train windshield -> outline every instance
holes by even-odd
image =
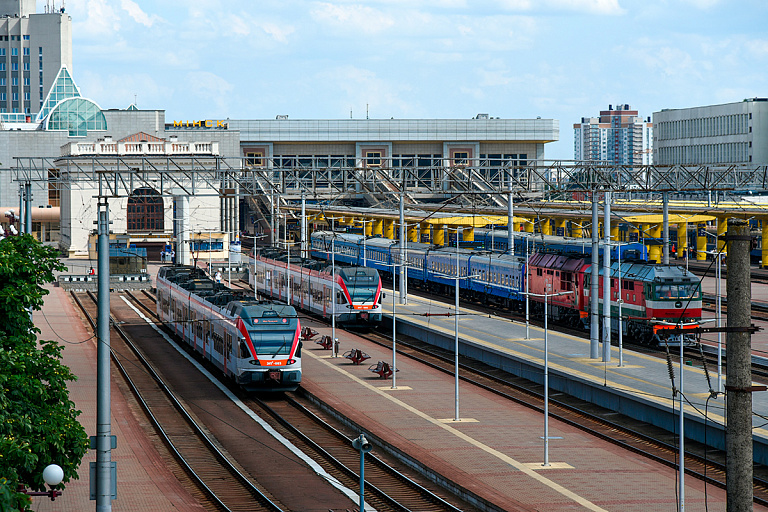
[[[686,284],[661,284],[656,287],[656,299],[684,299],[699,298],[699,285],[695,283],[688,283]]]
[[[377,271],[364,268],[359,268],[352,272],[347,273],[345,280],[347,284],[352,302],[373,302],[379,285],[379,276]]]
[[[255,331],[248,331],[257,355],[288,355],[291,349],[295,333],[294,331],[283,330],[283,331]]]

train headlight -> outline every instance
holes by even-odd
[[[296,363],[298,361],[295,359],[288,359],[286,363],[288,364],[286,365],[291,365]]]
[[[260,366],[260,362],[259,360],[255,360],[251,359],[253,360],[249,360],[249,363],[256,366]]]

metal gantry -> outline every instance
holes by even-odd
[[[330,200],[344,196],[369,196],[373,202],[382,200],[382,196],[403,193],[409,203],[449,196],[467,196],[487,207],[506,209],[511,188],[517,198],[565,198],[576,192],[608,191],[645,193],[722,191],[727,192],[768,190],[768,166],[743,164],[654,166],[650,165],[610,165],[601,163],[558,161],[529,161],[526,165],[490,166],[371,167],[360,161],[355,167],[281,167],[272,160],[263,158],[263,167],[247,167],[244,159],[208,155],[166,156],[127,155],[121,156],[16,157],[16,166],[12,169],[13,180],[22,183],[44,182],[66,188],[90,189],[98,182],[103,183],[105,197],[128,197],[136,188],[151,187],[161,195],[184,193],[191,195],[253,195],[274,193],[298,199],[302,191],[314,198]],[[390,203],[397,198],[384,198]]]

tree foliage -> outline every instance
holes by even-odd
[[[20,483],[34,490],[44,490],[43,470],[48,464],[57,463],[64,471],[64,483],[77,476],[77,469],[88,446],[88,437],[77,419],[80,413],[69,398],[67,382],[77,379],[61,361],[62,347],[53,341],[37,341],[37,335],[41,332],[32,323],[30,311],[41,310],[47,292],[42,285],[54,281],[54,272],[67,269],[57,259],[55,250],[44,246],[28,234],[0,239],[0,308],[5,316],[0,322],[0,511],[20,509],[30,504],[28,497],[15,491]]]

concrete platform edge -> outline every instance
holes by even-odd
[[[506,512],[501,508],[481,497],[455,482],[434,471],[426,471],[420,463],[400,450],[390,445],[368,429],[362,427],[348,418],[339,414],[334,408],[330,406],[317,396],[301,387],[296,391],[309,400],[324,411],[349,428],[365,432],[366,436],[385,451],[416,471],[429,480],[485,512]]]
[[[670,396],[670,408],[617,389],[600,386],[576,376],[559,372],[550,368],[549,375],[550,388],[625,415],[639,421],[646,422],[671,432],[676,432],[680,417],[671,406],[672,400]],[[517,376],[543,385],[543,368],[536,364],[490,348],[479,346],[460,337],[459,351],[461,355],[474,359]],[[725,451],[725,432],[723,426],[712,422],[707,422],[700,415],[686,414],[685,437]],[[397,332],[450,351],[454,351],[454,338],[434,330],[426,330],[421,326],[398,317]],[[753,434],[753,461],[763,464],[768,464],[768,440]],[[385,315],[391,322],[391,315]]]

